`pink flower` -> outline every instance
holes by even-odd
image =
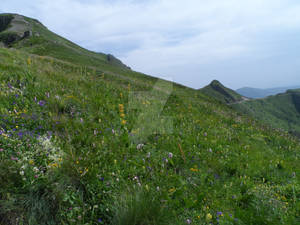
[[[1,148],[0,147],[0,152],[3,152],[5,150]]]

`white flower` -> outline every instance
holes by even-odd
[[[192,221],[189,219],[187,219],[186,222],[187,224],[191,224]]]
[[[24,175],[24,171],[22,170],[18,173],[22,176]]]
[[[144,144],[140,143],[142,144],[138,144],[136,148],[138,149],[136,150],[139,150],[143,148]]]
[[[169,152],[168,155],[169,158],[172,158],[173,157],[173,153]]]

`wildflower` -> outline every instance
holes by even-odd
[[[138,149],[136,150],[139,150],[143,148],[144,144],[140,143],[141,144],[138,144],[136,148]]]
[[[195,168],[190,168],[190,171],[194,172],[198,172],[199,170]]]
[[[223,213],[219,211],[217,212],[217,216],[223,216]]]
[[[32,165],[34,164],[34,161],[33,160],[29,160],[29,164]]]
[[[100,223],[102,223],[103,222],[101,218],[99,218],[98,221]]]
[[[24,175],[24,171],[20,171],[19,173],[22,177]]]
[[[31,65],[31,60],[30,56],[27,60],[27,64],[30,65]]]
[[[41,106],[43,106],[47,103],[45,101],[41,100],[37,103]]]
[[[125,125],[126,124],[126,120],[122,120],[121,123],[123,125]]]
[[[172,188],[168,190],[170,191],[168,192],[172,193],[176,191],[176,189],[174,188]]]
[[[149,151],[147,154],[147,158],[150,158],[151,157],[151,153]]]
[[[5,150],[1,148],[0,147],[0,152],[3,152]]]
[[[206,220],[208,221],[212,219],[212,216],[209,212],[206,216]]]
[[[187,224],[191,224],[192,221],[189,219],[187,219],[186,222]]]
[[[170,159],[173,158],[173,153],[170,152],[169,151],[168,156]]]

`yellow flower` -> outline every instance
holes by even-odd
[[[27,64],[30,65],[31,65],[31,60],[30,56],[27,60]]]
[[[126,120],[122,120],[121,123],[123,125],[125,125],[126,124]]]
[[[121,112],[120,117],[124,118],[126,116],[124,115],[126,114],[122,113]]]
[[[212,219],[212,216],[209,212],[206,216],[206,220],[208,221]]]
[[[198,172],[199,170],[195,168],[190,168],[190,171],[194,172]]]
[[[49,165],[54,168],[59,166],[58,165],[57,163],[53,163]]]
[[[172,188],[168,190],[170,191],[168,192],[172,193],[176,191],[176,189],[174,188]]]
[[[29,160],[29,164],[32,165],[34,164],[34,161],[33,160]]]

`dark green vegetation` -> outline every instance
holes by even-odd
[[[0,48],[0,224],[114,224],[118,225],[203,224],[299,224],[300,196],[299,161],[300,145],[299,140],[285,132],[271,129],[246,116],[241,115],[226,105],[195,90],[148,76],[108,63],[106,56],[83,50],[56,36],[45,29],[43,39],[30,38],[14,43],[15,49]],[[165,129],[164,122],[148,136],[140,136],[150,123],[140,123],[147,114],[152,110],[151,124],[157,119],[168,118],[172,121],[172,129]],[[57,38],[67,45],[62,49],[55,48],[56,44],[52,41]],[[41,25],[36,21],[28,19],[32,27]],[[142,97],[141,91],[150,91]],[[158,113],[152,109],[162,107]],[[69,58],[71,52],[78,52]]]
[[[243,97],[234,91],[222,85],[219,81],[215,80],[208,85],[200,90],[200,92],[201,92],[208,96],[215,98],[215,99],[220,101],[223,103],[228,103],[226,104],[235,103],[243,100]]]
[[[262,89],[246,87],[238,89],[235,91],[239,94],[249,98],[263,98],[271,95],[275,95],[281,93],[283,93],[290,89],[296,89],[300,88],[300,85],[297,86],[285,87]]]
[[[239,104],[235,104],[233,107],[240,111],[251,115],[255,117],[276,128],[282,128],[296,135],[300,136],[300,88],[295,90],[289,90],[285,93],[276,95],[261,99],[246,101]]]

